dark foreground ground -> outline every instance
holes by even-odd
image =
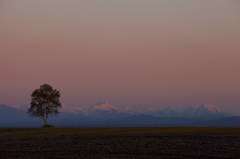
[[[96,134],[86,135],[86,134],[70,136],[46,137],[4,137],[0,138],[0,158],[240,158],[240,134],[230,133],[212,133],[190,132],[191,133],[145,134],[122,134],[106,135],[102,134],[100,135]],[[9,132],[1,132],[5,134]],[[17,133],[13,131],[12,133]]]

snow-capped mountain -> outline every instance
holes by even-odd
[[[199,108],[201,106],[195,105],[188,107],[182,110],[182,116],[188,117],[192,117]]]
[[[180,116],[181,112],[181,110],[175,108],[169,107],[165,108],[159,109],[154,109],[152,108],[148,111],[142,114],[144,114],[151,115],[157,117],[176,117]]]
[[[135,110],[128,106],[125,107],[121,109],[114,106],[108,103],[104,102],[105,103],[98,103],[93,105],[78,107],[70,107],[64,104],[62,104],[62,109],[61,107],[60,112],[65,113],[78,114],[82,114],[87,116],[92,115],[98,115],[102,113],[107,114],[125,113],[134,114],[139,113],[139,112]]]
[[[224,112],[219,108],[213,105],[209,104],[203,104],[199,106],[196,105],[192,106],[191,106],[182,110],[184,111],[182,112],[183,116],[188,117],[195,117],[212,116],[227,116],[225,117],[231,116],[231,115],[225,112]]]
[[[115,113],[119,111],[120,110],[116,107],[108,103],[98,103],[96,104],[87,106],[84,110],[84,114],[87,115],[91,115],[98,114],[102,112],[107,112],[111,113],[113,112]]]
[[[128,106],[126,106],[125,108],[124,106],[121,110],[120,108],[120,112],[125,113],[129,113],[136,114],[137,112],[137,114],[141,113],[141,112],[134,109]]]
[[[123,108],[118,108],[110,104],[105,102],[106,103],[98,103],[93,105],[78,107],[69,107],[63,104],[62,103],[62,107],[59,111],[63,113],[80,114],[88,116],[91,115],[91,116],[96,115],[100,115],[100,114],[104,115],[108,114],[127,114],[131,115],[142,114],[151,115],[157,117],[195,117],[214,116],[227,116],[225,117],[231,116],[231,115],[225,112],[224,112],[219,108],[213,105],[209,104],[205,104],[199,105],[201,106],[195,105],[191,106],[184,109],[180,109],[169,107],[160,109],[156,109],[152,108],[146,112],[143,112],[135,110],[128,106],[127,106]]]
[[[202,105],[198,107],[198,108],[193,115],[194,116],[203,116],[216,115],[225,114],[221,109],[213,105],[209,104],[202,104]]]
[[[61,109],[60,107],[59,112],[64,113],[79,114],[83,113],[84,108],[82,107],[70,107],[63,103],[61,103]]]
[[[20,105],[18,106],[10,106],[12,107],[23,110],[27,111],[29,109],[30,105]]]
[[[219,108],[213,105],[209,104],[203,104],[199,106],[197,105],[191,106],[181,110],[169,107],[167,108],[155,110],[151,110],[144,114],[152,115],[158,117],[197,117],[214,116],[222,116],[220,117],[224,116],[228,117],[231,116],[231,115],[225,112],[224,112]]]

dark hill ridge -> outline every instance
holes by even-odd
[[[102,126],[113,126],[120,127],[125,126],[129,127],[134,126],[208,126],[229,127],[240,126],[240,117],[238,116],[226,118],[217,119],[213,120],[209,120],[210,117],[204,118],[183,117],[156,117],[149,115],[145,115],[141,114],[143,115],[132,116],[121,120],[109,120],[102,123]]]
[[[8,119],[14,120],[16,118],[22,118],[27,117],[26,112],[26,111],[12,107],[2,104],[0,106],[0,118],[1,120]]]
[[[128,126],[126,127],[143,126],[180,126],[188,122],[189,120],[189,118],[179,117],[181,118],[175,117],[155,117],[150,115],[140,114],[142,115],[131,116],[121,120],[108,120],[102,123],[102,126],[112,126],[121,127]]]
[[[224,127],[235,127],[235,126],[239,127],[240,125],[240,116],[236,116],[232,117],[226,118],[211,120],[203,121],[200,121],[189,123],[190,126],[209,126]]]
[[[0,127],[19,127],[32,126],[37,125],[37,127],[40,123],[38,119],[29,118],[26,111],[17,108],[11,107],[7,105],[1,104],[0,107]]]
[[[100,104],[85,108],[84,110],[91,108],[87,114],[79,113],[82,109],[76,109],[77,113],[71,109],[71,111],[65,107],[65,111],[60,112],[60,114],[55,117],[50,117],[48,121],[49,124],[53,124],[57,126],[107,126],[111,127],[128,126],[239,126],[240,121],[239,117],[234,117],[231,115],[222,111],[218,108],[212,105],[204,104],[200,106],[193,106],[186,108],[182,110],[177,110],[173,108],[167,108],[159,110],[146,112],[137,112],[130,108],[122,110],[107,103],[100,103]],[[2,104],[0,107],[0,127],[12,127],[35,126],[40,126],[44,124],[41,118],[29,118],[25,110],[20,106],[19,108],[7,106]]]

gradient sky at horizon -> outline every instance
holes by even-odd
[[[61,102],[71,106],[84,106],[102,102],[107,102],[118,107],[129,106],[136,109],[141,109],[167,107],[183,108],[192,105],[199,105],[203,103],[212,104],[230,113],[240,115],[240,2],[236,0],[203,0],[199,1],[185,0],[123,0],[119,1],[107,0],[85,0],[81,1],[69,0],[0,0],[0,104],[15,105],[30,104],[30,94],[41,85],[47,83],[61,91]]]

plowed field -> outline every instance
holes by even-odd
[[[0,158],[208,158],[239,158],[240,154],[240,128],[221,128],[169,127],[148,128],[144,127],[145,128],[0,128]]]

